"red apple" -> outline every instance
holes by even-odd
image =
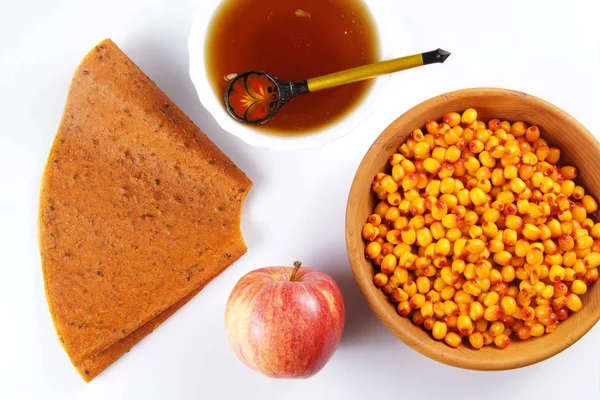
[[[239,359],[249,367],[267,376],[277,378],[307,378],[319,372],[334,354],[342,336],[345,320],[345,307],[341,291],[333,279],[324,273],[311,268],[301,267],[297,261],[294,267],[268,267],[255,270],[243,276],[233,289],[226,307],[225,318],[226,329],[230,345]]]

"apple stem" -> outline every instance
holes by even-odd
[[[294,265],[294,268],[291,273],[289,279],[289,281],[293,281],[297,280],[297,277],[298,271],[301,266],[301,262],[299,261],[295,261],[293,265]]]

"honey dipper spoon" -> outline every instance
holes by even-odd
[[[298,82],[282,81],[262,71],[248,71],[236,76],[229,84],[225,92],[224,99],[228,113],[235,119],[241,122],[249,124],[260,124],[271,118],[287,102],[294,97],[303,94],[331,88],[376,77],[382,75],[425,65],[444,62],[451,53],[441,49],[370,64]]]

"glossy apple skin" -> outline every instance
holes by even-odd
[[[293,267],[268,267],[255,270],[243,276],[233,289],[227,304],[225,315],[225,324],[230,345],[239,359],[249,367],[267,376],[275,378],[308,378],[321,370],[333,355],[341,339],[345,322],[345,307],[342,293],[335,281],[325,273],[306,267],[300,267],[294,281],[289,280]]]

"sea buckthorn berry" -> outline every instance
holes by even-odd
[[[520,231],[523,226],[523,222],[522,218],[516,215],[507,215],[505,219],[505,227],[516,231]]]
[[[431,284],[429,278],[428,278],[424,276],[421,276],[416,279],[416,283],[418,292],[424,294],[428,292],[429,292]]]
[[[381,216],[377,214],[372,214],[372,215],[368,217],[368,223],[369,223],[376,227],[380,225],[381,221]]]
[[[381,179],[380,183],[383,188],[388,193],[392,193],[397,191],[398,190],[398,186],[396,182],[393,178],[392,176],[387,175]]]
[[[489,129],[494,132],[501,128],[501,121],[497,119],[493,119],[489,121],[487,125],[488,129]]]
[[[499,296],[497,292],[492,291],[486,294],[483,300],[483,304],[487,307],[494,305],[498,302],[500,296]]]
[[[521,152],[521,149],[519,145],[515,142],[513,140],[513,144],[507,144],[505,148],[503,156],[503,160],[512,160],[511,162],[517,161],[514,159],[518,157]]]
[[[525,134],[527,129],[527,125],[523,122],[521,121],[517,121],[519,122],[516,122],[511,125],[510,132],[513,136],[518,137],[519,137]]]
[[[436,340],[440,340],[444,339],[447,333],[447,326],[444,322],[438,321],[437,321],[433,324],[432,331],[432,335]]]
[[[513,315],[517,310],[517,306],[516,302],[514,298],[509,296],[504,296],[501,301],[501,308],[502,312],[506,315]]]
[[[529,265],[535,266],[541,264],[544,260],[543,252],[537,247],[533,247],[535,248],[530,248],[526,256],[526,260]]]
[[[412,138],[417,142],[421,142],[425,140],[425,137],[421,129],[415,129],[412,134]]]
[[[478,126],[476,121],[473,128],[475,132],[475,137],[476,139],[482,141],[480,142],[486,143],[492,135],[494,133],[490,130],[486,129],[484,124]]]
[[[416,234],[415,230],[411,227],[407,226],[401,229],[401,236],[402,242],[406,243],[407,244],[414,244],[416,240]]]
[[[534,125],[528,127],[525,133],[526,138],[529,142],[533,143],[537,140],[538,140],[540,136],[540,132],[538,127]]]
[[[571,293],[566,296],[567,300],[566,301],[566,305],[571,311],[575,312],[579,311],[582,307],[582,303],[581,300],[578,295],[574,293]]]
[[[526,224],[523,228],[522,234],[528,239],[534,241],[538,240],[540,237],[541,233],[540,229],[536,226],[532,224]]]
[[[381,263],[381,268],[382,272],[386,273],[388,276],[392,274],[396,267],[397,263],[397,258],[392,254],[389,254],[385,255]]]
[[[460,290],[455,293],[453,300],[454,299],[455,303],[460,304],[467,304],[471,303],[474,299],[472,295],[468,293],[463,290]]]
[[[413,147],[413,151],[416,156],[423,157],[429,154],[429,153],[431,149],[428,143],[423,141],[419,142],[417,142]]]
[[[365,252],[368,258],[373,259],[374,259],[380,255],[381,251],[381,245],[377,242],[371,242],[366,248]]]
[[[477,187],[476,187],[471,190],[470,194],[471,202],[477,206],[482,206],[482,205],[487,203],[488,199],[485,193],[481,188]]]
[[[389,205],[386,201],[380,201],[375,208],[374,213],[379,215],[382,219],[384,217],[387,210],[390,206]]]
[[[492,157],[497,158],[495,159],[502,158],[505,154],[505,150],[504,146],[500,145],[495,145],[489,149],[489,152]],[[486,145],[488,148],[488,144],[491,143],[491,142],[493,138],[491,138]]]
[[[511,265],[510,264],[502,267],[501,271],[502,278],[504,282],[508,283],[512,282],[515,278],[515,268]]]
[[[560,169],[560,173],[562,174],[565,179],[569,179],[571,180],[575,178],[578,174],[576,168],[572,166],[565,166]]]
[[[565,320],[567,318],[569,314],[569,310],[565,307],[554,310],[554,311],[557,316],[558,320],[561,321]]]
[[[461,121],[461,115],[455,112],[452,112],[445,114],[442,119],[443,122],[447,124],[451,127],[458,125]]]
[[[476,301],[475,301],[470,304],[469,314],[470,318],[474,321],[477,321],[483,318],[485,309],[484,308],[482,304]]]
[[[457,304],[452,301],[448,300],[444,302],[444,310],[446,315],[451,317],[457,315],[459,312],[459,308]]]
[[[460,220],[458,216],[454,214],[446,214],[441,220],[443,226],[447,229],[455,228],[459,225]]]
[[[577,200],[582,200],[582,199],[585,195],[585,190],[580,186],[575,186],[575,187],[573,190],[572,197]]]
[[[385,274],[380,272],[375,275],[374,280],[375,285],[381,287],[388,283],[388,276]]]
[[[478,114],[476,110],[472,108],[467,108],[463,113],[461,118],[461,122],[466,125],[471,125],[477,121],[477,118]]]
[[[578,295],[582,295],[586,293],[587,291],[587,286],[585,282],[581,280],[577,279],[572,282],[570,289],[572,292]]]
[[[494,337],[488,332],[490,331],[486,331],[481,333],[484,340],[484,345],[490,345],[494,343]]]
[[[459,141],[462,135],[463,129],[460,125],[457,125],[448,130],[445,131],[443,135],[444,140],[447,145],[453,145]]]
[[[481,165],[492,168],[496,166],[496,161],[492,155],[487,151],[483,151],[479,154],[479,158]]]
[[[549,279],[554,282],[559,282],[563,280],[565,276],[565,270],[562,266],[558,265],[554,265],[550,268],[549,275]]]
[[[426,131],[430,134],[434,135],[438,134],[438,124],[436,121],[430,120],[432,121],[428,121],[425,125]]]
[[[504,333],[505,329],[505,324],[499,321],[496,321],[491,324],[489,331],[491,335],[495,337],[500,335]]]
[[[476,297],[480,294],[482,290],[476,282],[476,281],[471,279],[466,281],[465,282],[462,287],[462,290]]]
[[[404,290],[400,288],[395,288],[390,297],[393,302],[397,303],[408,300],[408,295]]]
[[[541,145],[535,150],[535,154],[540,161],[542,161],[546,160],[550,152],[550,148],[546,145]]]
[[[466,336],[470,334],[474,331],[474,327],[472,319],[467,315],[459,315],[457,321],[457,328],[460,334],[464,336]]]
[[[549,149],[548,156],[547,156],[545,161],[546,161],[552,164],[556,164],[559,161],[561,153],[559,148],[555,147],[550,147]]]
[[[542,336],[545,332],[545,328],[543,324],[539,323],[535,323],[529,327],[529,334],[534,337],[538,337]]]
[[[374,226],[370,223],[366,223],[363,227],[362,234],[364,239],[371,241],[372,241],[377,237],[379,233],[379,229]]]
[[[477,350],[482,348],[484,344],[484,339],[482,333],[477,331],[472,333],[468,336],[469,342],[473,348]]]
[[[415,173],[416,171],[416,167],[414,163],[410,159],[406,159],[406,158],[402,160],[400,164],[403,168],[406,173]]]
[[[598,208],[596,200],[592,197],[588,195],[584,195],[581,201],[584,208],[587,213],[593,213],[598,210]]]
[[[394,245],[388,242],[381,245],[381,254],[383,254],[385,256],[391,253],[393,253]]]
[[[548,317],[552,314],[553,311],[551,307],[547,305],[540,305],[535,308],[535,313],[537,320],[541,320]]]
[[[398,153],[394,153],[390,158],[389,162],[391,166],[399,165],[401,162],[405,157],[402,155]]]
[[[412,310],[411,308],[408,300],[404,301],[398,302],[397,309],[398,314],[403,315],[401,316],[406,316],[410,314]]]
[[[383,254],[379,254],[376,258],[373,259],[373,263],[377,266],[380,266],[382,261],[383,261],[384,256]]]
[[[431,318],[434,316],[434,312],[433,303],[430,301],[425,301],[421,307],[419,308],[421,314],[426,320]],[[432,329],[433,324],[435,320],[432,321],[430,320],[428,325],[430,326],[425,328],[429,330]]]
[[[413,312],[411,318],[411,319],[415,325],[423,325],[425,320],[425,319],[420,312]]]
[[[526,340],[532,337],[530,333],[529,332],[529,328],[524,326],[523,326],[517,329],[517,337],[521,340]]]
[[[445,337],[444,339],[445,343],[449,345],[451,347],[457,347],[459,346],[461,342],[461,338],[457,333],[453,332],[448,332]]]
[[[485,243],[483,240],[477,239],[471,239],[467,241],[466,248],[470,253],[481,253],[486,247]]]
[[[484,312],[484,317],[486,321],[490,321],[491,322],[496,321],[501,318],[502,312],[498,305],[493,305],[488,307],[487,307]]]
[[[481,318],[475,321],[475,331],[483,333],[488,331],[488,328],[489,322],[482,318]]]
[[[503,241],[506,247],[507,246],[515,246],[517,241],[517,232],[513,229],[508,229],[508,228],[503,231]]]
[[[589,268],[583,278],[588,285],[598,280],[598,277],[599,273],[597,268]]]
[[[526,321],[530,321],[534,320],[535,316],[535,311],[532,307],[528,306],[523,306],[520,310],[520,315],[522,320]]]

